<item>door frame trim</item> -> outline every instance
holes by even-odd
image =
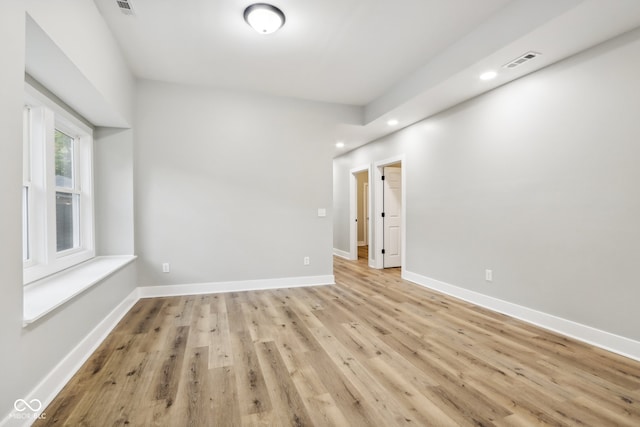
[[[370,222],[370,211],[369,188],[369,180],[363,184],[364,190],[362,193],[363,201],[363,208],[365,215],[363,219],[365,222],[364,228],[363,239],[364,246],[368,246],[370,238],[369,236]],[[360,242],[357,243],[360,244]]]
[[[370,256],[370,266],[377,269],[383,269],[384,265],[382,251],[384,243],[383,238],[384,231],[382,218],[383,206],[383,191],[382,178],[384,167],[399,163],[401,164],[401,190],[402,194],[401,201],[401,268],[403,273],[406,265],[406,168],[405,155],[401,154],[386,159],[374,162],[373,175],[370,174],[370,192],[372,187],[374,188],[373,194],[374,215],[373,239],[375,248],[369,254],[373,253],[373,257]]]

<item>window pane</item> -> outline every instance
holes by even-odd
[[[74,139],[56,129],[55,134],[55,163],[56,185],[57,187],[70,188],[74,188],[73,178],[73,147]]]
[[[27,261],[30,257],[29,252],[29,229],[28,216],[29,218],[28,209],[28,192],[29,188],[25,186],[23,188],[23,193],[22,208],[23,214],[22,223],[23,245],[23,261]]]
[[[56,239],[58,252],[78,247],[79,243],[79,229],[78,225],[79,201],[78,195],[61,192],[56,192]]]

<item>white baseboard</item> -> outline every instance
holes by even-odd
[[[348,252],[344,251],[334,248],[333,250],[333,254],[336,256],[347,259],[347,260],[351,260],[351,254]]]
[[[402,275],[403,279],[489,309],[501,313],[505,314],[523,321],[581,341],[624,356],[640,361],[640,342],[549,314],[462,288],[424,276],[404,270]]]
[[[205,294],[244,291],[316,286],[335,284],[335,279],[333,275],[324,275],[320,276],[293,277],[287,278],[221,282],[190,284],[138,287],[140,298],[162,297]]]
[[[48,406],[62,389],[89,358],[119,322],[129,311],[139,299],[137,287],[119,304],[83,339],[53,369],[38,385],[25,396],[24,400],[30,402],[34,399],[38,399],[42,404],[41,409],[37,415]],[[12,417],[12,412],[0,422],[0,426],[19,425],[31,425],[35,418],[18,420]]]

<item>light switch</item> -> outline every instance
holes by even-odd
[[[326,209],[324,208],[319,208],[318,211],[318,217],[326,217]]]

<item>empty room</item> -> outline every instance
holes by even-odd
[[[0,6],[0,104],[2,208],[0,214],[0,426],[533,426],[640,426],[640,54],[640,1],[634,0],[282,0],[266,3],[237,0],[3,0]]]

